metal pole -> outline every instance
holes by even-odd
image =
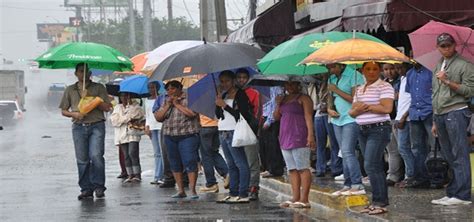
[[[200,17],[201,35],[201,39],[205,39],[208,41],[210,40],[208,34],[208,0],[200,0]]]
[[[167,0],[167,4],[168,16],[168,23],[172,21],[173,19],[173,13],[172,4],[172,0]]]
[[[250,20],[254,19],[255,17],[256,19],[256,14],[257,0],[249,0],[249,6],[250,16]]]
[[[82,17],[81,12],[81,8],[80,6],[76,6],[75,9],[76,9],[75,14],[77,15],[75,15],[77,19],[81,18]],[[80,42],[80,29],[79,31],[80,27],[78,25],[76,28],[76,42]]]
[[[144,34],[143,32],[144,42],[144,47],[145,51],[149,51],[151,50],[153,46],[152,39],[152,34],[151,13],[151,1],[149,0],[143,0],[143,13],[144,19],[143,26]]]
[[[136,40],[135,29],[135,24],[134,5],[134,1],[132,0],[128,0],[129,16],[129,32],[130,48],[129,53],[130,51],[130,55],[134,55],[135,53]]]
[[[218,42],[222,42],[225,38],[227,35],[227,22],[225,4],[225,0],[214,0],[215,12],[216,16],[217,36],[217,40]]]

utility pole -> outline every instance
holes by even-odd
[[[167,0],[167,4],[168,16],[168,23],[170,23],[173,19],[173,13],[172,4],[172,0]]]
[[[151,0],[143,0],[143,15],[144,19],[143,26],[144,34],[143,32],[144,42],[144,49],[145,51],[149,51],[152,50],[153,46],[152,41],[152,32],[151,15],[152,11],[151,10]]]
[[[225,5],[225,0],[214,0],[215,12],[216,17],[217,35],[217,41],[220,42],[224,41],[228,33],[227,26],[227,21]]]
[[[200,0],[200,18],[201,36],[201,40],[205,38],[208,42],[210,40],[208,34],[208,0]]]
[[[129,32],[130,50],[130,54],[133,55],[135,54],[136,44],[135,25],[134,4],[134,0],[128,0],[129,16]]]
[[[75,15],[77,19],[80,19],[82,17],[81,8],[80,6],[76,6],[75,9],[76,10],[75,13],[77,15]],[[76,28],[76,42],[80,42],[80,29],[79,31],[80,27],[78,25]]]
[[[250,16],[250,20],[254,20],[252,19],[256,18],[256,12],[257,4],[257,0],[249,0],[249,6]]]

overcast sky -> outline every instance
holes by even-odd
[[[59,22],[68,23],[70,17],[75,15],[74,11],[68,10],[62,6],[65,0],[0,0],[0,58],[4,58],[15,61],[19,59],[30,59],[38,56],[47,49],[47,43],[38,42],[36,38],[36,23],[56,23]],[[195,23],[199,23],[199,0],[173,0],[173,13],[175,17],[180,16],[185,16]],[[228,18],[239,18],[248,16],[248,0],[226,0],[226,10]],[[166,0],[154,0],[155,17],[167,17]],[[237,26],[229,22],[229,28],[234,28]],[[141,5],[138,7],[141,11]],[[141,0],[137,0],[140,4]],[[185,10],[188,9],[189,13]]]

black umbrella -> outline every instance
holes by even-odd
[[[265,86],[269,87],[274,86],[284,86],[285,82],[286,82],[292,78],[295,80],[306,83],[312,83],[316,82],[316,78],[315,80],[312,76],[282,75],[256,75],[252,76],[248,84],[248,85],[259,86]]]
[[[265,53],[257,48],[246,44],[238,43],[207,43],[181,51],[170,56],[160,63],[151,76],[149,81],[158,80],[163,80],[192,75],[214,73],[226,70],[244,67],[255,67],[258,59],[262,58]]]

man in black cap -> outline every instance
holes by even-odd
[[[433,204],[446,205],[452,205],[471,204],[471,172],[469,154],[470,149],[467,136],[467,129],[471,114],[468,108],[469,97],[474,96],[474,65],[469,62],[456,52],[456,42],[451,34],[443,33],[437,37],[437,47],[442,56],[434,71],[432,84],[433,88],[433,97],[432,101],[434,116],[434,122],[432,130],[434,136],[438,137],[442,151],[453,172],[453,177],[446,189],[446,197],[432,201]]]

